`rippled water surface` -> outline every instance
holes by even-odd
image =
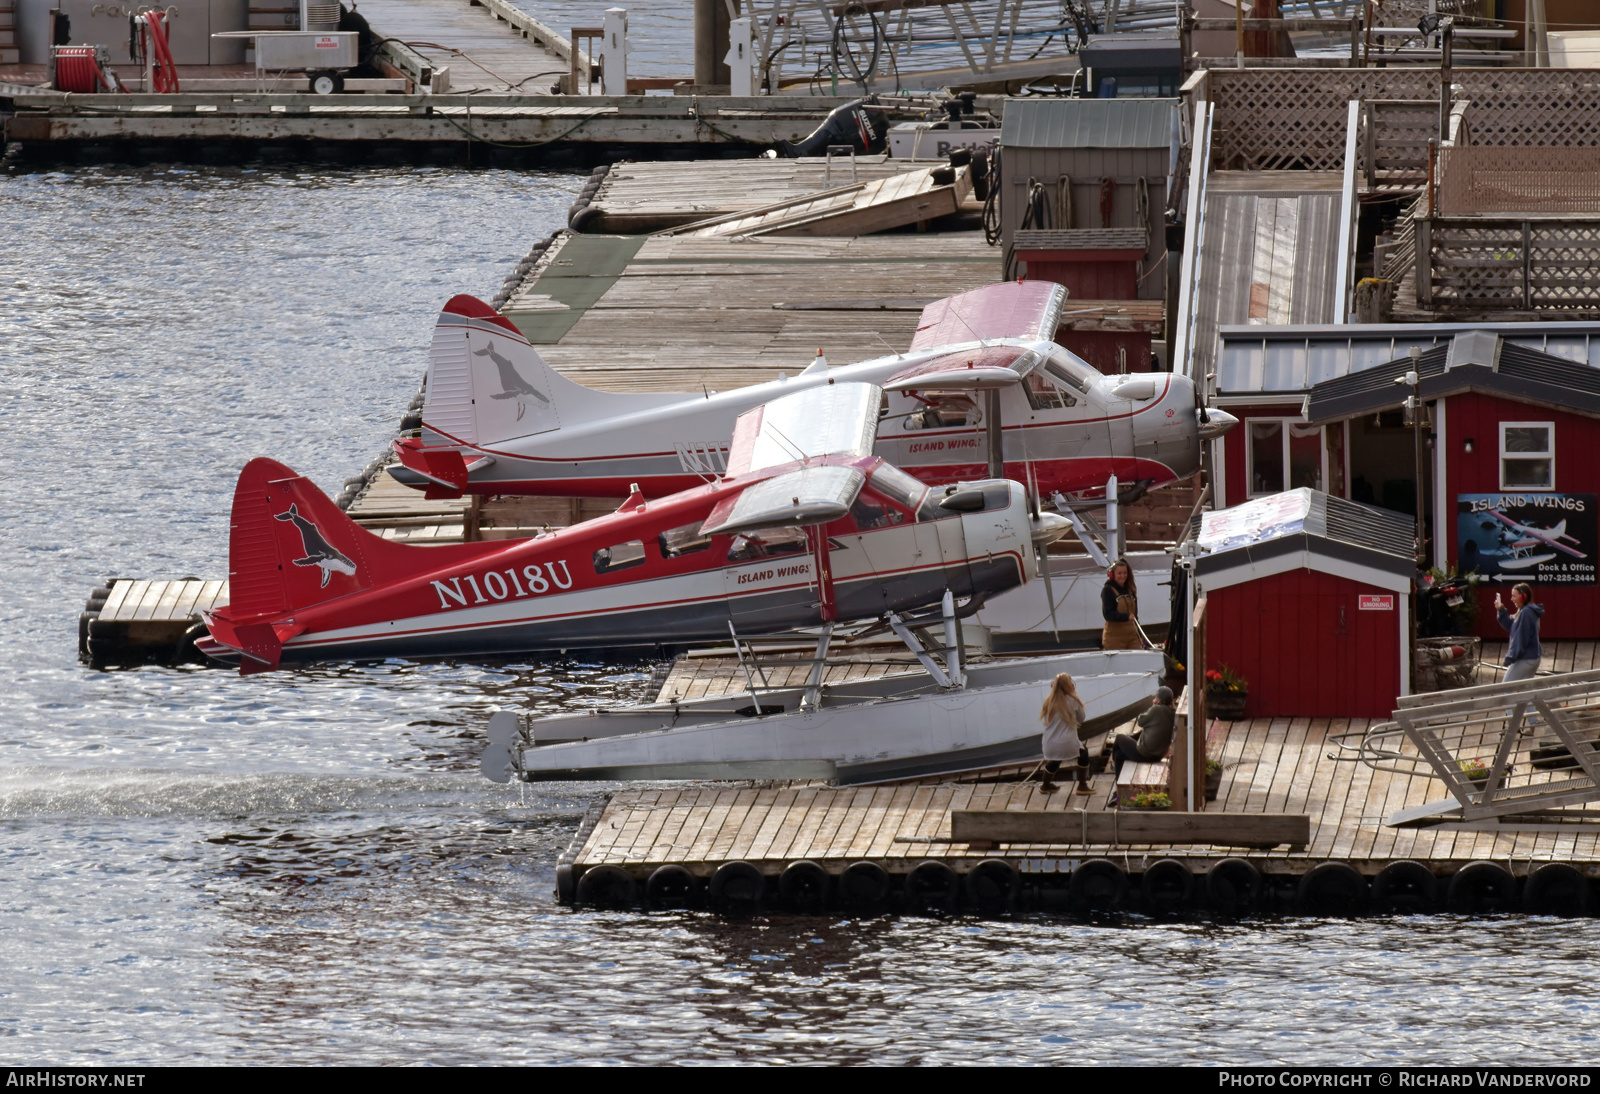
[[[1253,925],[796,919],[730,923],[710,916],[574,913],[552,903],[553,860],[605,785],[495,788],[473,774],[485,714],[508,701],[560,708],[638,694],[651,666],[584,663],[341,667],[248,677],[197,668],[91,672],[75,661],[75,620],[85,594],[108,576],[220,575],[233,479],[249,456],[269,453],[335,488],[382,447],[421,376],[433,315],[455,291],[489,296],[529,244],[560,224],[581,177],[508,171],[89,168],[0,178],[0,411],[7,503],[0,541],[0,1062],[673,1062],[1440,1062],[1587,1061],[1595,1056],[1594,926],[1531,920],[1279,921]]]

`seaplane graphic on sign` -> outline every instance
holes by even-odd
[[[241,473],[234,500],[230,546],[230,603],[205,617],[210,633],[196,644],[209,656],[237,663],[245,674],[314,661],[517,654],[547,650],[670,646],[886,616],[897,634],[905,628],[901,615],[932,607],[950,618],[1030,579],[1034,552],[1069,528],[1066,518],[1032,510],[1021,483],[993,479],[933,489],[873,454],[882,389],[863,383],[823,383],[756,407],[737,418],[723,475],[662,499],[650,500],[638,489],[611,515],[533,538],[423,548],[387,541],[357,526],[308,480],[269,458],[252,460]]]
[[[1524,569],[1555,559],[1555,553],[1536,554],[1542,547],[1579,559],[1586,557],[1582,552],[1576,549],[1577,539],[1566,534],[1567,522],[1563,519],[1553,527],[1543,528],[1513,520],[1497,510],[1490,509],[1488,514],[1509,528],[1513,536],[1523,537],[1506,540],[1513,557],[1499,561],[1500,569]]]
[[[1052,341],[1062,316],[1066,290],[1047,281],[994,284],[937,301],[925,308],[908,351],[833,369],[822,355],[797,376],[720,393],[611,393],[586,388],[553,371],[510,321],[474,297],[457,295],[444,306],[432,343],[420,436],[395,442],[401,465],[389,470],[396,479],[436,497],[520,494],[617,497],[636,483],[645,497],[662,497],[700,484],[721,471],[725,452],[707,439],[727,437],[738,415],[787,394],[843,382],[870,382],[886,391],[875,452],[930,485],[1004,476],[1029,483],[1038,496],[1103,497],[1109,485],[1123,495],[1186,477],[1199,468],[1201,441],[1223,434],[1236,419],[1200,405],[1191,379],[1168,373],[1105,376]],[[544,405],[513,399],[516,383],[538,393]]]

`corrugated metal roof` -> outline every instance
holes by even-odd
[[[1301,553],[1354,563],[1397,576],[1406,576],[1414,572],[1414,520],[1409,516],[1339,498],[1319,491],[1306,490],[1310,500],[1303,520],[1266,528],[1260,536],[1247,537],[1248,541],[1200,555],[1196,560],[1196,575],[1202,578],[1250,566],[1257,562],[1287,554]]]
[[[1486,391],[1514,399],[1600,416],[1600,369],[1502,340],[1492,333],[1474,330],[1458,333],[1449,345],[1436,347],[1420,355],[1417,366],[1424,401],[1472,390]],[[1327,422],[1399,406],[1410,392],[1393,380],[1411,366],[1408,356],[1313,385],[1309,394],[1309,419],[1314,422]]]
[[[1214,393],[1219,402],[1236,404],[1273,397],[1298,399],[1317,384],[1408,358],[1413,345],[1425,354],[1449,344],[1457,334],[1477,331],[1497,333],[1507,346],[1517,346],[1582,366],[1600,369],[1600,323],[1543,323],[1459,324],[1301,325],[1267,327],[1225,326],[1220,329]]]
[[[1000,143],[1003,148],[1171,148],[1172,140],[1177,99],[1129,99],[1009,99],[1005,107]]]

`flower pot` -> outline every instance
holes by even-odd
[[[1205,781],[1205,800],[1209,802],[1216,801],[1219,796],[1222,772],[1218,771],[1214,774],[1207,774]]]
[[[1233,692],[1225,690],[1206,689],[1206,711],[1210,716],[1230,721],[1242,720],[1249,692]]]

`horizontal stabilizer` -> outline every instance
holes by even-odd
[[[973,346],[969,350],[941,355],[897,371],[882,386],[889,391],[922,390],[986,390],[1006,387],[1019,382],[1038,367],[1044,357],[1038,350],[1014,346]]]
[[[863,383],[829,383],[784,396],[744,413],[738,418],[730,449],[726,476],[730,477],[818,457],[836,455],[860,457],[870,455],[875,442],[882,391],[875,385]]]
[[[394,442],[393,448],[402,464],[453,496],[460,496],[468,482],[468,468],[461,452],[453,448],[426,448],[417,438],[404,438]]]
[[[702,526],[701,534],[706,536],[750,531],[771,527],[822,524],[841,518],[848,513],[865,481],[865,474],[855,467],[844,465],[823,465],[806,467],[755,483],[715,507]]]
[[[910,349],[915,352],[952,344],[1008,338],[1035,341],[1054,341],[1067,295],[1064,286],[1046,281],[1023,281],[994,284],[935,301],[923,309]]]

